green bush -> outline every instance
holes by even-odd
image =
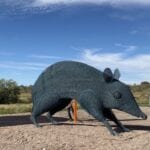
[[[0,82],[0,104],[8,104],[17,103],[19,99],[20,89],[15,81],[11,80],[9,80],[1,79]]]

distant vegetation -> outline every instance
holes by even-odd
[[[147,106],[149,104],[150,90],[150,83],[146,81],[143,82],[142,81],[140,85],[133,84],[135,85],[130,86],[135,98],[136,98],[137,102],[141,105]]]
[[[31,93],[32,86],[31,85],[29,86],[20,85],[20,86],[14,81],[13,80],[9,80],[1,79],[0,82],[0,114],[5,114],[18,113],[27,112],[31,112],[32,105],[31,102],[32,102]],[[140,83],[142,84],[136,85],[137,84],[131,85],[130,84],[131,91],[132,89],[133,94],[137,101],[139,105],[146,106],[148,106],[150,94],[150,83],[146,81],[144,81]]]
[[[32,106],[32,104],[31,103],[27,104],[23,104],[18,103],[14,104],[1,104],[0,107],[0,114],[11,114],[20,113],[31,112]]]
[[[6,104],[17,103],[19,100],[20,89],[15,81],[11,80],[7,80],[1,79],[0,82],[0,104]]]
[[[31,85],[29,86],[25,86],[21,85],[20,87],[19,85],[20,90],[19,99],[19,103],[27,103],[25,104],[30,103],[32,102],[31,93],[32,86]]]
[[[33,86],[22,86],[24,85],[18,86],[18,85],[15,81],[11,80],[0,79],[0,114],[9,114],[16,113],[31,112],[32,105],[31,102],[32,101],[31,96],[31,87]]]

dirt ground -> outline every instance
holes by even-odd
[[[41,128],[37,128],[32,125],[29,119],[30,114],[8,115],[0,116],[0,150],[143,150],[150,150],[150,107],[143,107],[142,109],[148,116],[148,120],[142,120],[121,112],[115,111],[116,115],[127,128],[131,129],[131,132],[121,133],[117,136],[111,136],[108,131],[104,126],[89,115],[85,111],[81,110],[78,111],[78,120],[77,125],[74,125],[73,122],[69,121],[66,111],[61,111],[55,115],[55,119],[60,122],[60,125],[51,125],[47,123],[45,116],[40,116],[39,121],[42,126]],[[119,131],[114,124],[110,122],[115,130]]]

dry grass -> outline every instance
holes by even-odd
[[[0,114],[14,114],[18,113],[31,112],[32,104],[9,104],[5,105],[7,104],[2,105],[1,103],[0,108]]]

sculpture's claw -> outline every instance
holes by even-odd
[[[125,127],[123,127],[122,130],[124,132],[130,132],[130,129],[129,129]]]
[[[111,133],[113,136],[118,136],[120,134],[118,132],[114,131]]]

